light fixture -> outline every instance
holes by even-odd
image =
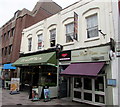
[[[103,30],[97,30],[105,37],[106,34],[101,31]]]
[[[52,73],[48,73],[49,77],[51,74]]]

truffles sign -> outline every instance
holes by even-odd
[[[109,46],[104,46],[100,47],[88,48],[87,49],[75,50],[71,52],[71,59],[73,62],[78,61],[84,62],[89,61],[109,61],[110,60],[109,56],[109,52],[110,48]]]

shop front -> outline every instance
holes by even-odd
[[[103,105],[110,104],[109,101],[112,101],[112,91],[112,87],[108,87],[106,81],[109,79],[107,78],[111,78],[111,70],[109,54],[110,49],[109,45],[105,46],[93,47],[89,48],[76,50],[71,50],[71,61],[62,61],[58,64],[60,64],[60,66],[65,66],[66,63],[67,65],[66,69],[62,70],[60,68],[60,72],[61,78],[67,78],[67,93],[69,93],[69,98],[70,96],[71,100],[81,102],[90,104],[95,105]],[[111,94],[107,94],[111,92]],[[111,103],[112,105],[112,102]]]
[[[8,63],[10,64],[4,64],[2,68],[2,73],[4,81],[4,88],[9,89],[10,88],[11,78],[16,78],[17,76],[17,74],[16,67],[12,66],[12,63]]]
[[[53,97],[57,97],[58,93],[57,95],[58,89],[58,79],[57,66],[56,53],[54,52],[50,52],[48,53],[44,53],[33,55],[32,55],[21,57],[14,63],[14,66],[16,66],[20,68],[20,78],[21,86],[21,90],[28,90],[31,88],[29,87],[36,88],[37,88],[40,99],[41,98],[43,97],[43,87],[45,87],[45,86],[49,87],[50,93],[51,93],[50,95],[51,99]]]

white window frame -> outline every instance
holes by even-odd
[[[106,103],[106,98],[105,94],[106,90],[105,91],[106,86],[105,83],[106,85],[105,76],[103,76],[104,82],[104,92],[100,91],[95,91],[95,79],[91,78],[92,82],[92,90],[88,90],[84,89],[84,77],[78,77],[76,78],[80,78],[82,82],[82,84],[83,84],[81,88],[77,89],[79,88],[74,88],[74,78],[76,77],[73,77],[73,100],[75,101],[82,102],[90,104],[99,105],[105,105]],[[95,94],[101,95],[105,95],[104,96],[105,103],[103,103],[95,102]],[[92,101],[84,100],[84,92],[89,93],[93,94],[92,95]],[[81,93],[81,99],[77,98],[74,97],[74,91],[82,92]]]
[[[66,43],[74,42],[74,38],[73,40],[74,36],[74,22],[70,22],[72,23],[65,24],[65,31]],[[73,32],[68,33],[67,30],[67,26],[72,24],[73,26]],[[67,36],[69,36],[72,38],[72,41],[67,41]],[[72,36],[70,36],[70,35],[71,35]]]
[[[98,26],[98,14],[96,13],[97,14],[93,14],[91,15],[86,17],[86,23],[87,27],[86,25],[87,30],[86,28],[87,32],[87,39],[99,37]],[[91,23],[93,20],[95,22],[93,19],[95,16],[96,22],[97,23],[93,23],[96,25],[90,24],[88,24],[88,21],[89,19]],[[92,36],[89,36],[91,35],[91,31],[92,31],[95,30],[96,35]],[[96,31],[97,29],[97,33]],[[90,35],[89,34],[90,31]],[[90,20],[90,19],[91,19],[92,20]],[[88,27],[88,25],[89,25],[89,26]]]
[[[32,37],[31,37],[29,38],[28,39],[28,51],[32,51]],[[31,40],[31,41],[30,42],[30,40]]]
[[[37,36],[38,39],[36,40],[38,41],[37,44],[37,48],[38,50],[43,48],[44,45],[43,44],[43,33],[39,34]],[[39,48],[39,43],[41,43],[42,44]],[[42,38],[39,38],[40,37]],[[40,39],[40,40],[39,41],[39,39]]]
[[[51,43],[54,39],[55,41],[55,46],[56,44],[56,28],[49,30],[50,34],[50,46],[51,48]],[[52,37],[54,34],[51,33],[54,31],[55,31],[55,36],[54,38]],[[54,47],[54,46],[53,45],[53,47]]]

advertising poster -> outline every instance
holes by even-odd
[[[20,78],[11,78],[11,87],[10,88],[11,94],[18,93],[19,93],[19,88]]]
[[[39,100],[38,89],[39,88],[33,88],[32,91],[32,101],[36,101]]]
[[[44,99],[45,101],[49,101],[50,99],[50,93],[49,89],[44,89]]]

